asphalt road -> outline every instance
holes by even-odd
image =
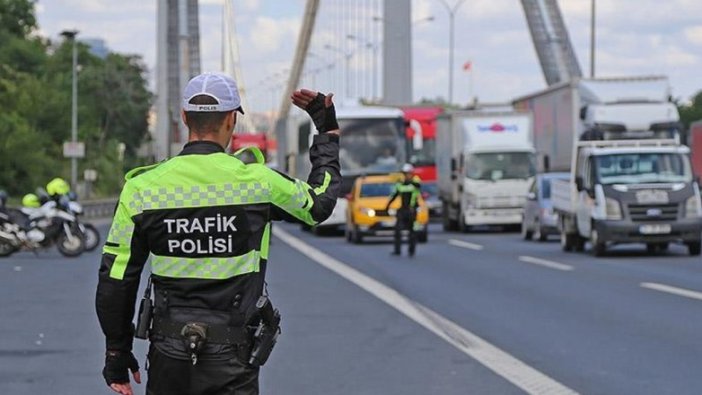
[[[429,243],[420,245],[417,257],[391,257],[388,240],[371,241],[361,246],[349,244],[341,237],[316,237],[287,224],[276,227],[268,273],[270,296],[283,315],[283,335],[261,377],[262,394],[501,394],[524,393],[653,394],[702,394],[702,339],[702,260],[687,256],[685,248],[673,246],[669,252],[648,257],[642,246],[618,247],[606,258],[561,252],[557,242],[539,243],[521,241],[518,234],[489,231],[469,234],[448,234],[433,226]],[[0,261],[0,394],[110,394],[100,376],[104,343],[93,311],[99,252],[86,254],[76,259],[64,259],[55,250],[34,255],[23,253]],[[136,354],[144,365],[145,343],[136,341]]]

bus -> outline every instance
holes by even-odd
[[[340,229],[345,225],[346,219],[347,202],[346,198],[356,178],[362,175],[385,174],[399,171],[406,160],[406,144],[403,112],[398,108],[358,105],[338,105],[336,109],[337,118],[342,134],[339,157],[341,166],[342,184],[341,192],[336,206],[331,216],[311,230],[330,229]],[[296,175],[308,174],[310,169],[308,155],[313,136],[313,129],[310,121],[306,118],[298,125],[298,157],[296,161]]]
[[[436,133],[437,117],[444,111],[442,107],[417,107],[407,106],[402,108],[405,119],[408,160],[414,167],[414,174],[421,179],[422,193],[431,216],[437,218],[441,216],[442,205],[438,194],[436,160]]]
[[[435,153],[436,124],[438,115],[443,112],[443,108],[439,107],[402,107],[406,123],[407,150],[409,161],[415,168],[415,174],[424,182],[428,182],[435,183],[437,179]]]

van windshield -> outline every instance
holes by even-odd
[[[596,156],[595,159],[599,183],[606,185],[617,184],[660,183],[689,182],[693,179],[689,161],[686,155],[674,153],[628,153],[626,154],[617,154]]]
[[[502,152],[498,153],[485,153],[471,154],[466,157],[465,170],[466,177],[476,180],[492,180],[494,181],[502,179],[524,179],[529,178],[535,175],[535,160],[533,154],[525,152]]]

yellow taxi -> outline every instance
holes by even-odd
[[[402,180],[402,174],[391,174],[385,175],[362,176],[355,180],[350,193],[346,196],[348,203],[346,214],[346,227],[345,234],[348,242],[361,243],[365,236],[393,236],[395,221],[395,213],[402,203],[400,197],[394,200],[388,211],[384,210],[394,189],[394,185]],[[429,213],[423,196],[419,197],[417,215],[414,227],[419,242],[426,242],[428,237]]]

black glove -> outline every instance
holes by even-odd
[[[120,384],[123,383],[129,383],[129,374],[128,370],[135,374],[139,369],[139,365],[137,360],[131,351],[118,351],[108,350],[106,353],[105,366],[102,372],[108,386],[114,383]]]
[[[336,117],[335,108],[333,102],[328,108],[325,104],[325,100],[326,96],[319,92],[316,97],[308,104],[305,110],[310,116],[319,134],[339,129],[338,123]]]

